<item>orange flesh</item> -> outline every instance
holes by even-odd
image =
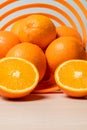
[[[87,90],[87,63],[83,62],[85,63],[78,62],[78,63],[73,62],[73,65],[72,63],[68,63],[68,66],[66,65],[63,66],[63,68],[61,68],[58,74],[60,78],[61,79],[59,79],[61,83],[63,83],[64,86],[69,86],[73,88],[79,89],[82,88],[86,88]]]
[[[16,90],[21,90],[27,88],[28,86],[32,86],[33,82],[34,84],[34,80],[36,76],[36,75],[31,65],[27,64],[23,62],[21,62],[18,60],[14,60],[16,59],[8,61],[7,61],[0,63],[0,85],[5,87],[9,89]]]

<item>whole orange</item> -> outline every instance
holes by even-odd
[[[19,38],[13,33],[9,31],[0,31],[0,58],[3,58],[12,47],[20,42]]]
[[[80,34],[75,28],[67,26],[57,26],[56,29],[57,37],[66,36],[70,36],[71,38],[71,36],[76,38],[81,41],[82,41],[81,35]]]
[[[47,47],[46,46],[56,38],[56,29],[54,24],[47,16],[41,15],[37,15],[38,14],[34,15],[31,15],[27,17],[24,21],[24,22],[21,23],[21,27],[19,33],[19,37],[21,40],[21,42],[30,42],[37,45],[43,49]]]
[[[11,29],[11,33],[12,32],[19,36],[19,32],[22,21],[24,21],[24,19],[21,19],[17,21],[12,25]]]
[[[44,53],[40,47],[31,43],[25,42],[22,43],[15,46],[11,49],[9,51],[6,56],[9,57],[9,56],[12,57],[18,57],[23,58],[33,63],[37,68],[39,72],[40,78],[39,80],[41,80],[43,77],[45,73],[46,69],[46,58]]]
[[[51,43],[47,48],[45,53],[47,60],[47,62],[51,72],[54,72],[57,66],[67,60],[73,59],[77,59],[84,58],[85,54],[85,51],[82,45],[79,40],[73,37],[61,37],[59,38],[58,38]]]

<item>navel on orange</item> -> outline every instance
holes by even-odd
[[[85,60],[70,60],[68,61],[67,61],[63,63],[59,66],[57,68],[55,72],[55,79],[56,83],[60,86],[61,90],[63,90],[68,96],[75,97],[82,97],[87,96],[87,61]]]
[[[11,98],[20,98],[29,94],[36,86],[38,84],[39,76],[38,72],[35,66],[30,62],[26,60],[19,58],[7,57],[9,58],[4,58],[0,60],[0,95],[4,96],[2,97]]]

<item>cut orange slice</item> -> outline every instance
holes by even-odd
[[[63,90],[68,96],[77,97],[82,97],[87,96],[87,61],[85,60],[70,60],[68,61],[67,61],[63,63],[59,66],[57,68],[55,72],[55,79],[56,83],[60,86],[61,90]]]
[[[39,79],[39,75],[37,70],[35,66],[30,62],[21,58],[11,57],[7,57],[9,58],[4,58],[0,60],[0,95],[4,96],[2,97],[13,98],[20,98],[27,95],[37,86]]]

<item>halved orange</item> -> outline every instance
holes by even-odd
[[[39,74],[36,67],[30,62],[21,58],[13,57],[6,57],[8,58],[4,58],[0,60],[0,95],[4,96],[2,97],[13,98],[20,98],[27,95],[35,88],[38,83],[39,79]]]
[[[55,72],[55,80],[57,84],[58,84],[62,91],[63,90],[68,96],[75,97],[82,97],[87,96],[87,61],[85,60],[70,60],[68,61],[67,61],[63,63],[59,66],[57,68]]]

